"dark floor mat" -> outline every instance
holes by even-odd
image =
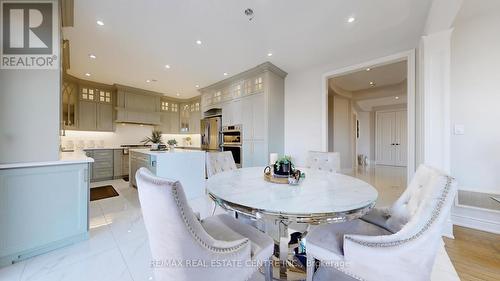
[[[114,197],[119,196],[119,195],[112,185],[105,185],[107,186],[103,186],[92,188],[90,190],[90,201],[92,201]]]

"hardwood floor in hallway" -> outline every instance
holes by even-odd
[[[492,281],[500,280],[500,235],[495,234],[458,226],[454,226],[454,231],[455,239],[444,238],[446,250],[459,276],[462,281]]]

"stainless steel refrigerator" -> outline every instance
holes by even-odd
[[[220,151],[221,149],[221,145],[222,141],[221,137],[222,125],[222,121],[220,116],[211,117],[202,119],[200,128],[201,130],[201,148],[205,150],[209,150]]]

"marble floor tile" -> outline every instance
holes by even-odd
[[[131,281],[133,280],[118,248],[114,248],[89,257],[77,263],[66,266],[51,269],[32,275],[23,274],[21,281],[90,281]]]
[[[9,266],[3,267],[0,268],[0,280],[3,281],[20,281],[22,275],[24,270],[27,263],[28,262],[24,261]]]

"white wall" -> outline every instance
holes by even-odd
[[[333,151],[340,153],[341,163],[341,169],[353,169],[352,154],[352,149],[351,145],[352,139],[351,116],[352,112],[351,107],[351,102],[349,99],[335,95],[333,98],[333,125],[334,129],[333,138]]]
[[[72,141],[75,147],[78,146],[79,142],[83,141],[85,148],[88,148],[90,141],[94,142],[96,147],[103,145],[105,147],[118,147],[124,144],[140,144],[143,139],[147,136],[150,136],[154,127],[146,125],[141,126],[133,124],[117,124],[115,132],[76,131],[66,131],[66,136],[61,137],[61,143],[64,147],[68,147],[69,141]],[[200,147],[201,138],[199,134],[163,134],[162,137],[164,142],[170,139],[176,139],[179,146],[188,146],[184,139],[187,137],[191,137],[192,141],[191,147]]]
[[[60,77],[60,69],[46,70],[2,70],[0,72],[0,163],[33,162],[58,160],[59,156]],[[59,42],[58,33],[55,33],[56,38],[55,42]],[[59,48],[60,44],[55,44],[52,48]],[[53,20],[58,21],[58,16],[54,15]],[[59,1],[54,1],[55,6]]]
[[[358,154],[362,154],[367,156],[370,161],[375,161],[375,123],[374,112],[367,112],[359,111],[358,114],[358,119],[360,123],[359,125],[360,129],[360,136],[358,140]]]
[[[500,20],[497,10],[492,10],[487,14],[482,13],[470,19],[456,22],[451,44],[451,125],[465,125],[465,135],[451,135],[451,174],[457,178],[460,188],[477,191],[500,193],[500,130],[498,124],[500,117],[500,88],[498,84],[500,80],[500,38],[499,34]]]

